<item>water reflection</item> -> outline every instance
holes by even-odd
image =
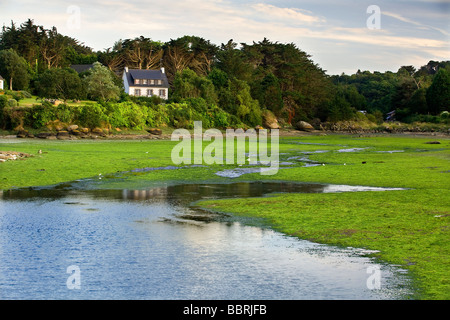
[[[155,187],[144,190],[85,190],[77,182],[49,188],[32,188],[4,191],[0,203],[0,298],[7,299],[398,299],[410,293],[404,286],[408,280],[399,275],[400,271],[387,265],[378,264],[354,250],[331,247],[287,237],[272,230],[248,225],[245,221],[219,214],[215,215],[199,211],[188,205],[194,201],[207,198],[257,197],[276,192],[348,192],[348,186],[337,186],[330,189],[330,185],[277,182],[259,183],[191,184]],[[68,290],[66,268],[72,265],[79,265],[82,276],[81,291]],[[377,265],[382,271],[382,290],[368,290],[367,285],[367,266]],[[355,187],[350,191],[362,191],[366,189]]]

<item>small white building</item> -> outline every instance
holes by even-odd
[[[0,90],[3,90],[4,88],[4,80],[2,76],[0,74]]]
[[[157,96],[165,100],[169,99],[168,98],[169,86],[167,76],[163,67],[159,70],[153,70],[131,69],[125,67],[122,77],[125,91],[127,94],[135,96],[144,96],[146,97]]]

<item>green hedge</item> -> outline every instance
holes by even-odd
[[[157,127],[166,125],[171,127],[192,129],[195,121],[203,121],[203,128],[225,128],[231,126],[242,126],[237,117],[228,113],[216,106],[207,106],[203,99],[178,103],[154,104],[148,101],[134,101],[130,100],[118,103],[114,102],[89,103],[79,106],[71,106],[64,104],[55,106],[48,102],[37,104],[32,107],[22,107],[12,106],[7,99],[0,97],[0,125],[7,130],[11,130],[20,125],[26,127],[37,129],[44,127],[50,122],[56,120],[69,124],[77,124],[81,126],[90,128],[111,126],[112,127],[141,130],[147,127]]]

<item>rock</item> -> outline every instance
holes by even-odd
[[[51,121],[46,124],[46,127],[50,130],[63,131],[67,126],[59,120],[53,120],[55,121]]]
[[[300,121],[296,123],[295,127],[297,130],[304,131],[313,131],[314,129],[314,127],[312,125],[307,122],[304,121]]]
[[[57,133],[57,137],[62,136],[64,136],[68,137],[69,136],[69,132],[67,131],[60,131]]]
[[[28,131],[24,130],[20,130],[19,132],[18,130],[17,137],[18,138],[27,138],[28,136]]]
[[[49,138],[49,137],[54,135],[53,133],[47,132],[43,132],[36,134],[36,137],[41,139],[45,139]]]
[[[91,132],[95,134],[100,134],[98,135],[104,134],[103,130],[102,129],[97,127],[97,128],[92,129],[92,130]]]
[[[162,135],[162,130],[160,129],[154,128],[149,129],[147,130],[150,134],[155,135]]]
[[[16,160],[18,159],[31,157],[31,155],[26,153],[11,151],[0,151],[0,162],[4,162],[8,160]]]
[[[85,134],[88,134],[89,132],[89,128],[81,128],[80,131],[81,132]]]
[[[261,126],[259,125],[255,127],[255,129],[258,133],[260,131],[258,130],[263,130],[265,129]]]
[[[263,113],[263,123],[264,127],[271,129],[280,129],[280,126],[277,119],[273,113],[267,110]]]
[[[65,140],[70,139],[70,136],[68,131],[59,131],[56,137],[57,137],[57,139],[61,140]]]
[[[78,130],[79,126],[77,125],[69,125],[67,129],[70,133],[71,132],[77,130]]]

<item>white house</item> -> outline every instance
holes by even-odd
[[[0,74],[0,90],[3,90],[4,88],[4,80],[2,76]]]
[[[163,67],[159,70],[153,70],[131,69],[125,67],[122,78],[123,80],[125,92],[130,95],[137,96],[144,96],[149,97],[154,96],[158,96],[163,99],[167,100],[168,98],[169,85],[167,76]]]

